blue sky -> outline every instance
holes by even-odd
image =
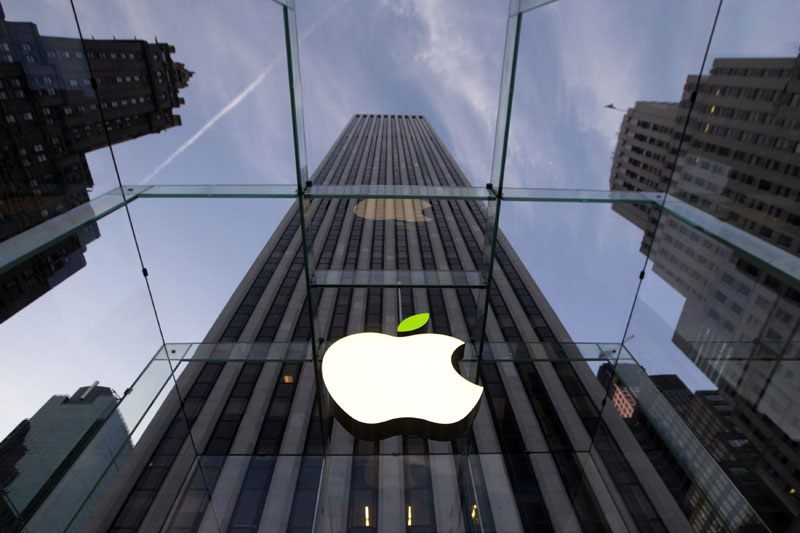
[[[488,182],[507,12],[504,2],[300,2],[297,7],[309,167],[314,169],[350,117],[356,113],[409,113],[426,115],[473,184]],[[604,108],[609,102],[624,110],[638,100],[678,101],[686,75],[698,72],[716,8],[714,1],[637,2],[561,0],[524,16],[507,170],[508,186],[605,189],[622,113]],[[282,15],[279,6],[264,0],[229,3],[76,0],[78,14],[85,37],[158,39],[176,46],[174,57],[196,73],[181,94],[187,103],[178,110],[184,126],[113,147],[124,184],[292,183],[294,179]],[[8,362],[0,384],[7,401],[0,403],[0,434],[6,433],[54,393],[68,393],[97,379],[121,392],[131,383],[161,343],[124,212],[119,211],[99,222],[102,237],[89,245],[85,268],[0,326],[0,345]],[[290,203],[284,200],[212,200],[163,199],[134,201],[130,209],[167,342],[200,341]],[[638,252],[642,233],[605,205],[504,203],[500,224],[576,342],[620,342],[645,258]],[[790,0],[762,3],[729,0],[724,5],[709,57],[795,56],[800,43],[796,29],[800,6]],[[708,384],[668,341],[683,304],[682,297],[654,275],[641,293],[632,344],[651,373],[679,372],[693,388]],[[42,35],[78,36],[69,2],[7,0],[2,3],[8,20],[36,22]],[[117,185],[109,149],[88,154],[97,195]]]

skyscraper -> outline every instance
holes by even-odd
[[[681,531],[690,528],[687,518],[623,420],[613,408],[604,408],[605,390],[586,363],[574,355],[565,330],[508,242],[500,234],[487,325],[488,346],[478,375],[485,392],[471,430],[451,441],[426,440],[414,435],[397,435],[375,442],[355,438],[335,418],[308,351],[311,338],[298,207],[290,209],[218,317],[202,344],[170,356],[186,362],[186,368],[86,523],[88,531],[214,530],[241,531],[270,530],[385,531],[662,530]],[[349,334],[368,331],[396,334],[397,323],[411,315],[429,311],[431,332],[455,336],[471,345],[479,298],[479,287],[470,281],[481,266],[485,208],[477,201],[438,199],[345,199],[328,197],[310,200],[303,210],[314,264],[313,291],[314,334],[322,339],[321,358],[330,343]],[[350,120],[314,174],[311,187],[347,184],[465,186],[470,185],[426,119],[420,116],[356,115]],[[476,360],[469,350],[458,368],[474,377]],[[433,288],[423,272],[450,280]]]
[[[716,58],[708,76],[688,76],[680,103],[638,102],[623,119],[610,179],[611,189],[666,192],[732,227],[733,242],[757,242],[768,256],[792,263],[800,254],[797,239],[800,214],[796,181],[800,171],[800,58]],[[739,432],[761,453],[752,454],[753,470],[796,518],[800,513],[795,488],[800,482],[800,464],[795,449],[800,438],[800,422],[796,392],[800,382],[790,362],[796,360],[797,327],[800,322],[800,287],[794,278],[668,213],[661,213],[653,206],[615,204],[614,209],[645,231],[640,250],[650,256],[654,272],[686,298],[672,340],[719,388],[719,394],[731,410],[727,418],[728,433]],[[711,450],[707,427],[696,432]],[[698,400],[695,413],[712,413],[711,407],[702,411]]]
[[[795,182],[800,173],[800,56],[793,58],[715,58],[710,74],[700,77],[688,75],[680,103],[638,102],[628,112],[622,124],[610,180],[611,189],[666,191],[669,185],[670,194],[700,208],[793,254],[800,253],[800,241],[796,237],[800,219]],[[646,231],[644,249],[652,238],[652,229],[627,205],[616,209]],[[718,196],[727,199],[714,205],[713,199]],[[685,125],[686,137],[680,135]],[[692,106],[691,119],[686,119]]]
[[[84,153],[180,125],[180,117],[172,112],[185,101],[178,95],[179,89],[185,88],[192,73],[171,58],[175,48],[165,43],[149,43],[139,40],[82,40],[75,38],[40,36],[34,23],[7,21],[0,6],[0,133],[0,242],[89,201],[88,189],[94,184]],[[5,320],[85,265],[84,253],[88,243],[100,236],[97,226],[92,223],[73,235],[0,276],[0,321]]]
[[[75,509],[81,504],[85,489],[92,487],[108,465],[114,471],[128,454],[130,443],[118,454],[119,439],[127,440],[128,429],[116,408],[119,400],[111,389],[96,384],[78,389],[72,396],[56,395],[44,404],[32,417],[21,422],[0,444],[0,527],[1,531],[44,530],[63,530],[69,522]],[[93,460],[104,455],[106,462]]]
[[[754,510],[772,531],[787,529],[794,519],[791,507],[784,504],[759,475],[758,451],[735,424],[733,407],[715,390],[691,391],[677,375],[653,375],[648,378],[673,410],[686,422],[686,426],[693,432],[739,490],[752,504]],[[725,521],[719,519],[719,512],[712,508],[679,465],[670,449],[674,442],[664,438],[645,414],[634,406],[631,416],[614,404],[621,414],[687,516],[695,531],[726,531]],[[625,375],[629,369],[635,371],[636,366],[623,362],[616,369],[609,363],[604,363],[598,371],[598,377],[612,393],[611,399],[615,400],[616,392],[620,387],[618,374]]]

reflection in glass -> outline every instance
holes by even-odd
[[[428,444],[424,439],[411,437],[403,437],[403,446],[404,452],[403,463],[407,528],[408,532],[436,531],[436,526],[434,518],[434,511],[433,490],[431,476],[431,459],[428,453]]]
[[[600,379],[612,398],[607,403],[585,360],[612,361],[625,352],[623,344],[573,344],[512,247],[489,230],[491,254],[482,254],[483,228],[496,228],[495,212],[466,194],[476,195],[426,120],[419,116],[355,115],[321,165],[300,211],[289,211],[203,343],[185,344],[177,357],[186,361],[179,387],[138,444],[138,459],[105,495],[105,507],[95,515],[95,529],[213,529],[247,531],[263,524],[276,530],[370,530],[404,525],[407,530],[586,530],[676,530],[766,524],[775,529],[788,520],[786,496],[763,497],[775,464],[760,461],[788,457],[768,448],[793,437],[794,347],[796,289],[763,257],[725,246],[725,234],[688,222],[686,216],[662,216],[656,207],[630,207],[630,217],[648,232],[642,247],[661,274],[686,302],[673,337],[677,345],[720,389],[693,392],[676,376],[651,376],[639,364],[602,365]],[[452,442],[427,442],[414,435],[375,443],[356,439],[330,418],[328,393],[319,381],[309,348],[361,331],[392,332],[402,318],[427,310],[433,330],[471,340],[489,338],[482,366],[466,360],[461,369],[478,371],[487,392],[474,430]],[[671,192],[673,199],[780,249],[761,226],[733,223],[759,206],[751,202],[740,214],[738,204],[757,199],[734,191],[742,167],[714,159],[727,156],[711,137],[730,125],[697,118],[725,113],[722,102],[689,117],[686,94],[681,104],[653,104],[653,115],[614,167],[625,168],[621,188]],[[115,74],[88,77],[100,93],[98,113],[114,114],[132,106]],[[512,81],[507,54],[497,144],[504,158]],[[397,199],[357,188],[431,186],[443,194]],[[553,192],[548,200],[630,201],[630,190],[625,195]],[[299,76],[294,12],[286,20],[294,76]],[[116,52],[98,50],[88,64],[101,70]],[[126,128],[124,119],[100,127],[112,139]],[[503,159],[497,157],[492,177],[498,195]],[[676,145],[681,124],[690,127],[693,138]],[[516,55],[518,31],[509,31],[506,42]],[[299,149],[300,184],[305,181],[304,150]],[[480,276],[490,255],[494,278]],[[297,121],[296,146],[303,145],[302,120]],[[304,236],[297,214],[307,215],[308,230]],[[731,286],[710,298],[708,286]],[[728,190],[725,202],[713,201],[714,194]],[[310,255],[298,245],[304,238],[312,246]],[[260,191],[264,196],[287,194],[287,190]],[[190,74],[178,68],[176,86]],[[756,315],[760,296],[767,315]],[[209,186],[207,193],[220,196],[226,192]],[[174,189],[161,189],[160,195],[180,194]],[[737,208],[720,212],[726,202]]]
[[[356,441],[355,455],[352,460],[352,468],[350,480],[350,486],[349,509],[347,523],[347,532],[360,532],[377,531],[378,519],[379,458],[374,448],[377,443],[368,443],[364,441]],[[373,450],[367,450],[371,445]]]
[[[797,109],[800,103],[795,82],[800,57],[778,58],[717,58],[707,76],[688,76],[680,103],[638,102],[623,119],[610,180],[612,190],[669,191],[670,196],[714,216],[713,224],[743,232],[759,246],[745,248],[724,239],[736,231],[721,232],[687,223],[650,205],[616,204],[613,209],[645,231],[640,250],[652,261],[652,270],[684,299],[672,338],[674,345],[720,389],[712,391],[690,391],[677,376],[651,376],[651,380],[682,420],[687,425],[764,522],[779,531],[800,513],[793,489],[800,484],[800,463],[795,452],[800,435],[797,365],[797,329],[800,322],[800,286],[793,273],[800,261],[800,206],[793,192],[800,169]],[[659,427],[659,421],[640,418],[641,389],[619,386],[607,367],[601,371],[610,386],[613,405],[627,421],[637,427],[640,440],[657,439],[643,427]],[[702,529],[718,518],[726,528],[759,521],[756,517],[737,514],[743,510],[714,505],[715,518],[701,498],[688,496],[684,503],[692,508],[692,524]],[[666,446],[676,446],[673,437],[661,435]],[[719,504],[718,495],[705,494],[711,503]],[[636,313],[631,331],[638,334]],[[682,493],[678,480],[670,488]],[[649,299],[645,289],[639,299]],[[624,364],[615,370],[622,375]]]
[[[359,217],[378,221],[389,220],[393,220],[400,224],[407,222],[430,222],[432,219],[425,214],[425,210],[431,208],[431,204],[427,201],[414,199],[399,199],[389,200],[369,198],[358,202],[353,209],[354,214]]]
[[[177,91],[186,87],[192,74],[182,64],[172,60],[173,47],[165,43],[154,44],[139,40],[82,40],[73,38],[41,36],[34,23],[6,21],[0,8],[0,113],[0,149],[3,163],[0,167],[0,243],[89,201],[88,191],[94,184],[85,155],[91,151],[180,125],[180,118],[172,110],[184,103]],[[88,244],[100,236],[96,223],[90,223],[54,245],[0,275],[0,323],[85,266],[84,254]]]
[[[115,472],[130,452],[131,444],[126,423],[116,408],[119,401],[114,391],[95,384],[80,388],[71,396],[54,396],[30,418],[22,421],[0,444],[0,531],[20,531],[27,525],[31,530],[64,529],[87,495],[88,490],[102,477],[101,491],[107,486],[111,478],[102,478],[108,466]],[[77,521],[78,526],[86,518],[91,507],[99,498],[100,492],[96,492]]]

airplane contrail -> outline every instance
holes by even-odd
[[[196,132],[176,150],[171,154],[149,174],[142,180],[142,183],[147,183],[184,151],[188,148],[220,119],[233,109],[253,91],[263,80],[278,61],[274,59],[263,72],[249,85],[238,95],[219,111]]]
[[[176,158],[193,144],[218,121],[243,101],[266,77],[279,61],[281,57],[275,57],[264,69],[245,89],[236,96],[213,116],[197,131],[143,179],[141,183],[144,184],[150,181]],[[327,19],[350,0],[344,0],[334,5],[325,13],[303,32],[299,36],[299,41],[303,40],[315,30],[319,23]]]

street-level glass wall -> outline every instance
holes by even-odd
[[[57,2],[50,9],[8,0],[0,11],[0,192],[0,341],[6,361],[0,426],[0,525],[2,530],[254,531],[262,527],[291,531],[584,531],[607,530],[785,531],[800,527],[798,320],[800,315],[800,74],[793,3],[687,2],[654,7],[513,0],[509,6],[307,4],[251,1],[237,7],[139,2],[135,11],[119,3]],[[483,390],[467,425],[434,434],[414,428],[376,437],[351,424],[323,377],[323,361],[336,342],[360,332],[389,338],[376,357],[407,337],[397,328],[407,317],[428,314],[416,334],[448,335],[462,342],[453,369]],[[442,402],[419,378],[406,394]]]

